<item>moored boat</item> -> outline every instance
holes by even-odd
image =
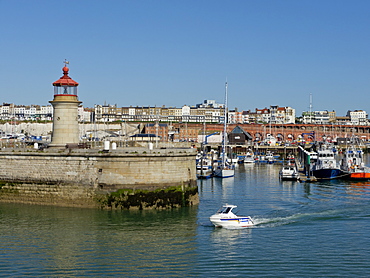
[[[196,174],[198,179],[207,179],[212,177],[213,176],[213,172],[212,161],[208,158],[204,157],[206,158],[202,158],[197,162],[196,169]]]
[[[262,163],[270,164],[274,164],[277,161],[276,158],[277,157],[279,156],[274,156],[272,152],[271,151],[267,151],[266,154],[262,154],[257,156],[257,158],[255,162]]]
[[[267,150],[266,156],[267,157],[265,157],[268,164],[273,164],[275,162],[275,158],[272,152],[268,151]]]
[[[323,145],[317,152],[317,159],[312,168],[312,175],[317,179],[333,179],[342,178],[346,176],[346,174],[340,167],[335,158],[335,154],[332,148],[327,147],[329,146]]]
[[[284,165],[280,171],[279,172],[279,179],[282,180],[298,180],[299,178],[299,173],[297,167],[292,165]]]
[[[233,228],[241,228],[250,227],[254,225],[254,223],[251,217],[249,216],[238,216],[233,213],[232,210],[238,206],[232,205],[230,205],[226,204],[213,215],[210,218],[210,220],[214,226],[218,227]]]
[[[235,173],[235,165],[233,164],[229,164],[227,160],[226,151],[227,131],[227,81],[225,84],[225,105],[224,112],[225,116],[224,121],[223,140],[222,141],[221,160],[214,172],[214,176],[218,177],[223,178],[233,177]]]
[[[355,169],[354,171],[349,174],[348,179],[355,180],[370,180],[370,168],[368,167],[366,167],[367,169],[368,170],[364,171],[360,169]]]
[[[341,165],[341,169],[348,174],[345,178],[352,180],[370,180],[370,168],[366,166],[365,165],[363,161],[363,153],[362,149],[358,148],[353,147],[355,146],[351,146],[345,150],[343,160],[342,158]]]
[[[232,177],[235,175],[235,170],[234,165],[230,165],[224,164],[225,165],[220,165],[215,169],[214,174],[217,177],[223,178]]]
[[[255,157],[253,153],[253,151],[249,150],[246,153],[246,154],[244,158],[244,163],[254,163],[255,161]]]

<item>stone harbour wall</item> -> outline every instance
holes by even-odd
[[[16,202],[87,207],[100,206],[110,206],[108,201],[110,195],[114,196],[120,190],[126,190],[126,195],[133,195],[140,191],[141,195],[175,186],[177,195],[179,189],[184,192],[196,188],[195,149],[173,149],[150,151],[146,149],[104,151],[92,150],[67,149],[65,150],[49,150],[40,152],[34,151],[0,151],[0,201],[9,202]],[[178,206],[169,202],[149,202],[153,205],[134,205],[139,208],[166,206]],[[186,204],[196,204],[196,198],[185,194],[186,198],[190,198],[192,202],[181,201]],[[120,207],[129,208],[131,204]],[[167,190],[167,195],[172,193]]]
[[[74,207],[81,207],[90,208],[101,207],[97,201],[95,191],[90,187],[83,187],[78,185],[66,184],[54,184],[36,183],[14,182],[10,182],[0,181],[0,201],[2,202],[21,203],[43,205],[52,205]]]
[[[73,155],[69,156],[62,154],[54,153],[56,154],[32,153],[8,153],[0,152],[0,180],[11,181],[16,181],[42,183],[74,183],[82,185],[89,185],[94,186],[96,176],[95,161],[86,157]]]

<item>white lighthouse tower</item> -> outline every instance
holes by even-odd
[[[53,126],[51,142],[49,147],[64,147],[69,144],[79,144],[78,106],[83,102],[78,101],[77,91],[77,87],[79,84],[68,76],[69,69],[66,65],[70,63],[65,60],[63,70],[63,76],[58,80],[53,83],[54,89],[54,97],[53,101],[49,101],[52,105],[54,110],[53,121]]]

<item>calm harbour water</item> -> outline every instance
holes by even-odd
[[[163,277],[370,277],[370,235],[370,182],[331,181],[316,183],[281,182],[278,178],[279,165],[240,165],[234,178],[199,181],[200,204],[194,207],[162,211],[109,211],[10,204],[0,204],[0,277],[144,277],[148,276]],[[239,214],[252,216],[258,224],[252,228],[233,230],[214,228],[208,218],[224,203],[236,204],[240,210]]]

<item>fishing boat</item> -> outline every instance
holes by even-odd
[[[250,227],[254,225],[254,223],[251,217],[249,216],[238,216],[233,213],[232,210],[238,207],[234,205],[230,205],[226,204],[213,215],[210,218],[210,220],[214,226],[218,227],[233,228],[241,228]]]
[[[224,118],[224,126],[223,133],[222,146],[220,159],[221,159],[217,167],[214,172],[214,176],[222,178],[233,177],[235,173],[235,165],[228,162],[227,159],[226,151],[227,131],[227,81],[225,84],[225,97]]]
[[[325,144],[321,146],[321,147],[317,152],[317,159],[313,166],[312,167],[312,175],[317,179],[335,179],[344,177],[346,174],[340,167],[339,163],[336,162],[334,150]]]
[[[345,151],[343,155],[345,155],[344,156],[341,162],[341,169],[349,175],[345,177],[351,180],[370,180],[370,167],[365,166],[364,162],[363,161],[363,153],[362,149],[354,147],[355,146],[349,146]]]

